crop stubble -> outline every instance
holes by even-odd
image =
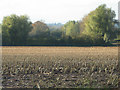
[[[99,88],[106,87],[118,87],[118,81],[119,83],[118,75],[119,77],[118,68],[118,47],[2,47],[2,57],[3,83],[3,87],[7,87],[7,88],[11,87],[15,88],[24,87],[30,88],[32,87],[36,87],[36,85],[38,85],[42,88],[54,87],[55,88],[72,88],[91,87],[95,87]]]

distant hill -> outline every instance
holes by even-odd
[[[50,23],[46,25],[48,26],[50,30],[56,30],[61,28],[64,24],[60,23]]]

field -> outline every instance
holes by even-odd
[[[95,88],[103,88],[108,87],[106,88],[118,87],[119,80],[118,77],[119,76],[118,69],[118,47],[2,47],[2,60],[3,80],[3,87],[10,88],[10,87],[15,88],[25,88],[23,87],[31,88],[35,87],[48,88],[48,87],[55,88],[81,88],[85,87],[90,88],[90,87]]]

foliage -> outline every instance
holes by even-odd
[[[27,40],[28,34],[30,31],[32,27],[31,26],[31,22],[30,22],[28,17],[24,15],[18,16],[13,14],[13,15],[8,16],[4,17],[2,24],[2,30],[3,42],[3,46],[5,44],[18,45],[25,44],[26,40]]]
[[[62,30],[56,29],[58,30],[54,30],[50,32],[50,34],[53,38],[58,39],[60,39],[62,36]]]
[[[45,23],[38,21],[32,24],[33,28],[31,32],[30,31],[29,35],[36,38],[46,38],[50,36],[50,32],[48,27]]]
[[[3,41],[3,45],[68,45],[72,46],[73,45],[77,46],[84,45],[111,45],[112,42],[115,41],[115,37],[117,39],[119,39],[119,35],[118,33],[120,32],[118,28],[115,27],[116,21],[118,24],[118,20],[114,20],[115,16],[115,12],[109,8],[108,9],[104,3],[103,5],[101,5],[93,11],[92,11],[80,21],[70,21],[64,24],[64,25],[59,23],[57,24],[46,24],[41,21],[38,21],[32,24],[27,16],[22,16],[12,15],[5,17],[4,18],[2,24],[2,31]]]
[[[83,33],[87,35],[90,35],[91,37],[91,39],[98,38],[102,38],[105,42],[109,42],[110,38],[111,33],[112,35],[112,29],[113,31],[114,24],[113,20],[115,16],[115,12],[110,9],[111,8],[106,8],[106,5],[104,4],[102,5],[101,5],[95,10],[89,13],[88,16],[87,16],[83,19],[84,27],[85,25],[84,30],[84,32]]]
[[[63,30],[66,36],[69,36],[73,38],[71,39],[75,39],[80,33],[79,23],[74,21],[70,21],[68,22],[63,26]]]

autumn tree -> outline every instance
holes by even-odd
[[[33,29],[32,30],[29,34],[30,36],[36,38],[37,39],[41,38],[43,38],[41,39],[46,38],[50,36],[50,32],[48,27],[45,23],[38,21],[32,24]]]

